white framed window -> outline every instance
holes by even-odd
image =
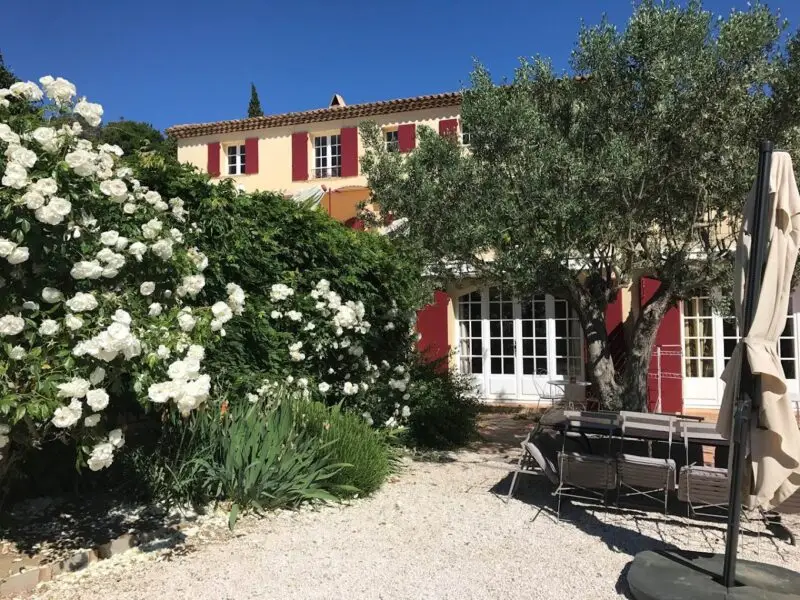
[[[459,348],[461,372],[467,374],[483,374],[483,359],[482,300],[480,291],[475,291],[462,297],[459,302],[458,307],[459,331]]]
[[[555,347],[556,374],[567,377],[579,376],[582,371],[583,360],[582,345],[582,334],[579,320],[574,312],[570,311],[566,300],[559,298],[554,298]]]
[[[684,364],[686,377],[714,378],[715,374],[714,327],[712,305],[709,297],[697,297],[685,301],[683,306],[684,326]]]
[[[245,146],[244,144],[238,145],[239,144],[227,146],[228,175],[237,175],[245,173],[246,155]]]
[[[461,146],[470,146],[471,142],[470,132],[468,128],[464,124],[462,120],[461,125]]]
[[[387,152],[399,152],[399,144],[398,129],[393,130],[387,130],[384,132],[385,146]]]
[[[340,135],[328,135],[316,136],[314,139],[314,174],[315,178],[322,178],[337,177],[341,176],[341,140]]]

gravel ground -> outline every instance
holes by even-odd
[[[246,517],[233,535],[224,530],[222,517],[206,522],[176,548],[135,550],[40,586],[33,597],[39,600],[156,600],[331,599],[475,599],[519,597],[547,599],[569,597],[597,600],[625,597],[624,572],[636,552],[646,549],[676,547],[704,551],[722,550],[722,525],[694,522],[688,527],[684,518],[640,512],[614,512],[573,505],[562,512],[563,521],[557,523],[548,507],[552,506],[550,483],[538,477],[527,477],[516,499],[507,504],[493,492],[508,489],[506,474],[495,467],[500,457],[471,452],[453,454],[448,462],[407,462],[403,471],[373,498],[356,501],[349,505],[273,513],[264,518]],[[768,535],[744,536],[741,556],[800,570],[800,550]],[[800,522],[792,521],[791,528],[800,532]]]

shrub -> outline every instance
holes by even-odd
[[[83,126],[100,124],[103,107],[82,100],[74,104],[75,87],[64,79],[41,78],[46,96],[34,82],[19,82],[0,92],[0,321],[0,448],[11,443],[11,451],[70,437],[78,442],[78,463],[96,471],[110,465],[124,438],[118,425],[132,406],[148,411],[169,405],[186,415],[210,395],[210,374],[200,372],[205,349],[219,340],[225,322],[243,309],[244,295],[238,286],[217,281],[217,290],[226,290],[206,305],[199,303],[207,257],[184,241],[190,229],[183,200],[166,197],[135,180],[130,169],[119,164],[120,148],[105,144],[96,147],[85,135]]]
[[[449,370],[439,362],[429,363],[419,360],[412,366],[409,404],[410,412],[406,439],[408,443],[415,446],[438,449],[448,449],[464,445],[476,437],[479,403],[474,393],[474,387],[468,376],[464,376]]]
[[[340,406],[327,407],[320,402],[310,402],[302,407],[306,430],[310,435],[330,445],[331,456],[335,462],[347,465],[339,470],[331,479],[333,483],[363,495],[368,495],[376,491],[384,483],[392,468],[391,450],[383,434],[371,428],[360,416],[343,411]]]

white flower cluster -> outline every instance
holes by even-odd
[[[237,284],[227,285],[228,298],[211,306],[193,305],[205,285],[206,254],[183,243],[188,212],[181,198],[166,200],[134,179],[132,169],[118,165],[123,150],[111,144],[96,145],[84,136],[81,121],[93,127],[102,123],[103,107],[76,96],[75,86],[66,79],[47,76],[35,82],[17,82],[0,93],[0,194],[9,201],[0,219],[0,256],[12,276],[0,280],[0,337],[4,342],[0,362],[16,361],[0,384],[0,394],[14,396],[22,403],[51,393],[61,402],[37,424],[43,435],[47,428],[81,439],[91,470],[106,468],[125,439],[119,429],[104,435],[100,430],[107,407],[114,402],[112,382],[102,364],[116,377],[131,374],[136,392],[158,404],[172,400],[183,415],[202,404],[211,393],[210,376],[199,369],[205,351],[198,342],[208,340],[210,330],[224,336],[223,325],[244,311],[246,297]],[[42,103],[26,117],[10,119],[10,102]],[[0,424],[0,443],[13,424]],[[35,298],[20,296],[29,289],[38,290]],[[166,363],[173,353],[184,358]],[[39,311],[39,295],[46,307]],[[66,272],[73,281],[63,281]]]
[[[172,362],[167,371],[168,381],[152,384],[148,389],[148,397],[153,403],[163,404],[172,398],[182,415],[187,415],[194,409],[198,407],[208,398],[210,391],[210,376],[206,374],[200,374],[200,363],[204,357],[205,351],[203,347],[198,345],[191,345],[188,350],[184,359]]]

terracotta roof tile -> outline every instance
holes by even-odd
[[[180,139],[207,135],[251,130],[343,119],[362,118],[376,115],[461,105],[461,92],[450,92],[416,97],[325,108],[260,117],[195,124],[177,125],[167,129],[167,135]]]

